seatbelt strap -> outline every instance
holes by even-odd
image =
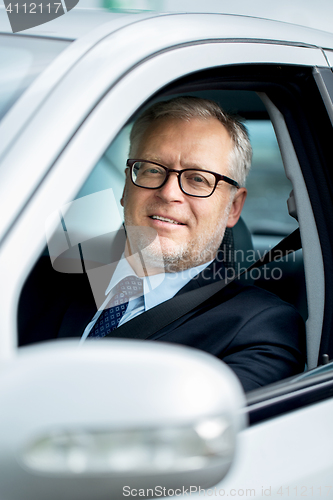
[[[170,324],[184,316],[208,300],[212,299],[217,300],[223,289],[232,282],[253,269],[272,262],[277,255],[281,258],[301,248],[301,241],[299,227],[293,232],[282,240],[272,249],[268,251],[257,261],[234,277],[227,277],[219,281],[174,297],[143,313],[120,326],[106,337],[119,338],[147,339]]]

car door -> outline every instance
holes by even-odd
[[[250,91],[258,94],[271,118],[278,140],[287,176],[291,180],[302,238],[308,307],[307,334],[308,368],[316,367],[323,332],[325,343],[321,354],[329,353],[330,313],[327,304],[332,249],[329,238],[331,221],[323,214],[330,203],[331,179],[328,166],[329,156],[322,133],[332,134],[329,116],[332,104],[328,98],[323,104],[322,95],[328,92],[327,85],[319,87],[317,74],[330,70],[322,50],[309,41],[305,42],[306,35],[301,31],[299,44],[275,23],[261,23],[255,20],[223,18],[215,15],[185,16],[179,15],[147,20],[124,28],[104,39],[78,62],[48,98],[2,162],[1,168],[6,169],[15,164],[16,175],[28,178],[27,166],[33,166],[34,174],[17,204],[7,196],[10,215],[1,249],[0,268],[6,287],[2,287],[0,298],[5,313],[2,321],[1,354],[3,360],[14,358],[17,348],[17,315],[19,299],[23,284],[46,243],[45,224],[62,207],[71,203],[111,144],[140,108],[148,102],[174,94],[211,90]],[[321,444],[330,433],[330,422],[333,412],[333,403],[329,393],[323,394],[322,383],[310,378],[302,387],[284,382],[283,389],[265,388],[248,397],[249,408],[244,410],[250,417],[251,426],[239,434],[239,451],[233,469],[224,481],[216,487],[220,496],[245,496],[248,489],[253,498],[321,494],[333,499],[333,493],[327,483],[333,460],[328,450],[323,450]],[[6,189],[8,193],[15,191],[15,183],[9,179]],[[117,199],[121,182],[118,186],[111,186]],[[319,119],[315,125],[312,121],[316,115]],[[317,424],[320,414],[321,426]]]

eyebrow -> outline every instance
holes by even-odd
[[[168,166],[164,164],[166,163],[162,161],[161,158],[154,155],[150,155],[149,153],[143,156],[145,157],[141,158],[147,160],[145,161],[150,161],[158,163],[168,168],[172,168],[171,167],[167,167]],[[189,169],[210,170],[209,168],[194,164],[191,163],[191,164],[186,165],[186,164],[179,170],[185,169]]]

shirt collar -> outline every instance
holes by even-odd
[[[204,269],[211,264],[212,261],[206,263],[186,270],[174,273],[163,273],[145,277],[143,278],[144,302],[146,311],[171,298],[192,279]],[[128,276],[133,275],[137,276],[132,268],[123,254],[118,264],[106,290],[105,295],[108,295],[112,290],[120,281]]]

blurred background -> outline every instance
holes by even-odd
[[[264,0],[234,0],[232,3],[228,0],[80,0],[79,5],[80,8],[103,8],[116,11],[124,9],[161,11],[168,12],[216,12],[232,14],[239,14],[266,18],[298,24],[327,31],[332,32],[333,28],[333,0],[279,0],[279,2],[275,2]]]

